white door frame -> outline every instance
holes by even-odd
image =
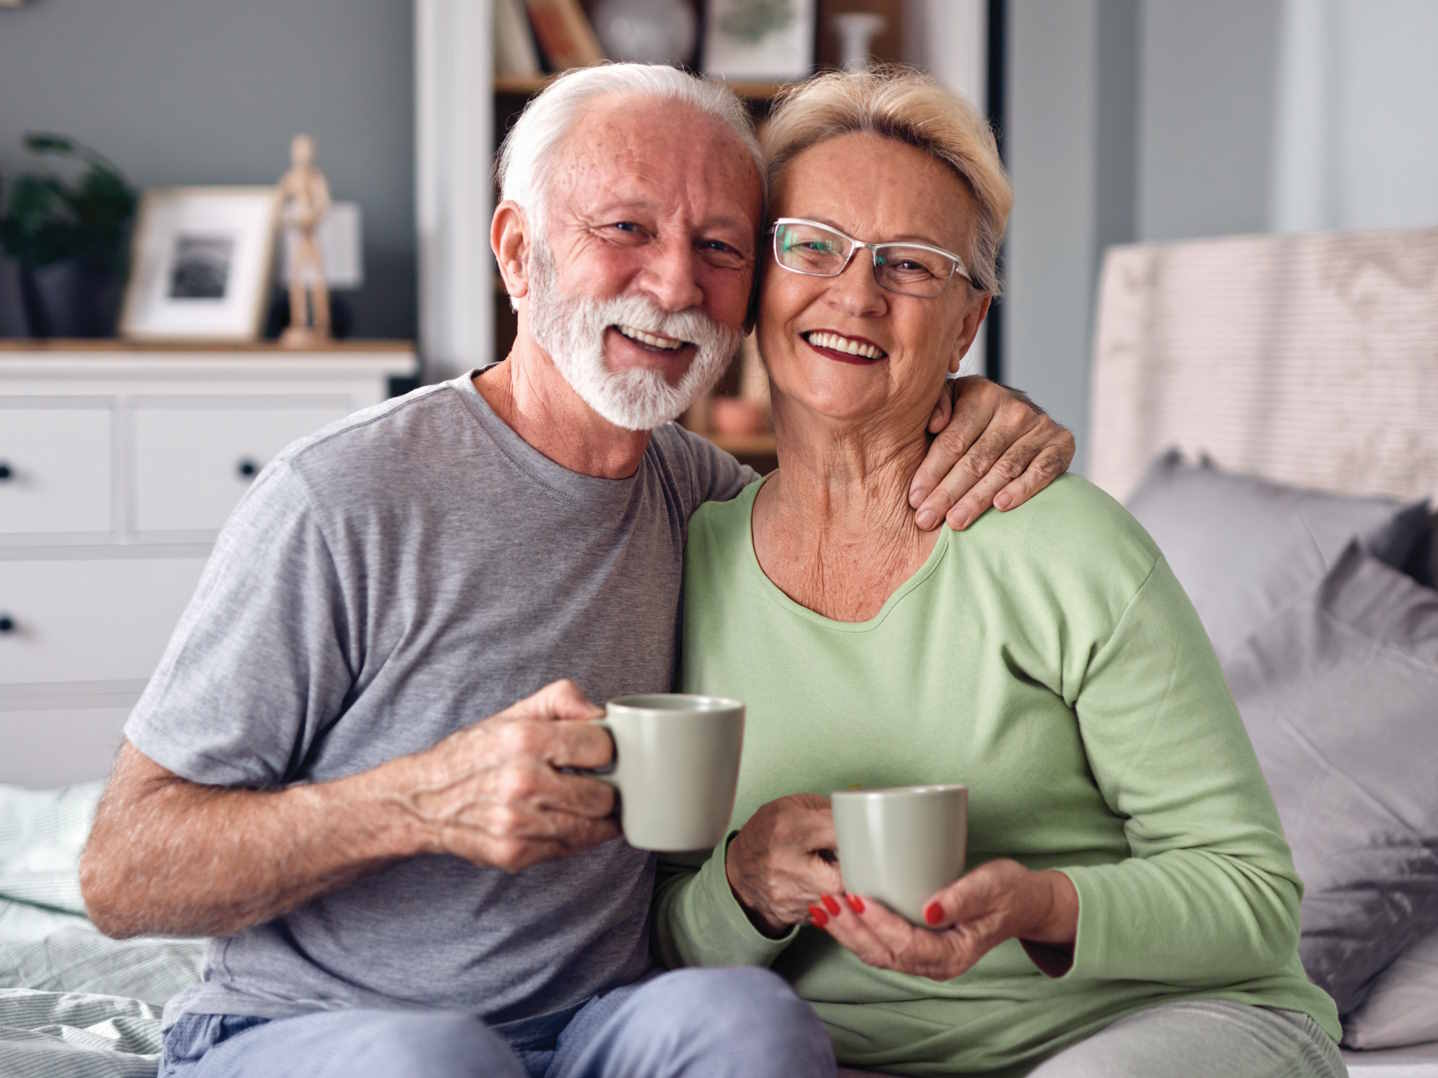
[[[493,116],[492,0],[415,0],[416,204],[418,251],[419,342],[424,381],[437,381],[494,360],[494,265],[489,242],[492,202]]]

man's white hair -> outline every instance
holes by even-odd
[[[504,140],[495,166],[501,199],[513,201],[523,208],[537,231],[543,236],[546,210],[545,178],[552,172],[550,156],[589,103],[603,97],[630,96],[682,103],[727,125],[750,155],[762,186],[765,182],[765,161],[747,111],[729,89],[666,65],[614,63],[570,70],[559,77],[528,104]],[[677,154],[686,148],[674,147]]]

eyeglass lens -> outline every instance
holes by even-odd
[[[792,271],[817,276],[837,276],[847,264],[852,244],[846,236],[823,226],[800,223],[782,223],[775,228],[775,256],[781,266]],[[878,245],[873,253],[874,275],[881,286],[895,292],[925,296],[937,295],[954,271],[954,263],[943,255],[924,248],[895,243]]]

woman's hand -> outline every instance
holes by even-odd
[[[930,928],[918,928],[875,901],[852,895],[823,897],[823,917],[813,913],[811,920],[869,965],[944,981],[965,973],[986,953],[1009,938],[1019,938],[1035,964],[1050,977],[1062,974],[1071,965],[1078,913],[1078,896],[1067,876],[1053,870],[1034,872],[1009,859],[985,863],[935,895],[923,911]]]
[[[946,387],[928,425],[936,437],[910,484],[910,504],[917,509],[916,524],[927,531],[946,519],[952,528],[963,530],[993,504],[1002,511],[1018,506],[1066,471],[1075,456],[1074,435],[1021,393],[975,375],[953,380],[954,394]]]
[[[810,916],[810,910],[825,895],[839,892],[842,885],[834,853],[835,835],[828,797],[799,793],[774,800],[760,807],[727,846],[725,866],[729,886],[753,923],[768,936],[781,936],[791,926]]]

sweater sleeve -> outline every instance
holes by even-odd
[[[1064,978],[1141,979],[1188,985],[1217,985],[1274,972],[1289,962],[1296,950],[1301,889],[1272,799],[1212,648],[1190,603],[1166,562],[1160,557],[1107,639],[1093,652],[1076,700],[1079,728],[1094,777],[1109,807],[1123,819],[1132,857],[1116,864],[1065,868],[1079,895],[1080,908],[1073,963]]]
[[[724,868],[725,852],[732,833],[698,868],[661,858],[655,893],[653,927],[655,954],[666,968],[698,966],[770,965],[798,935],[797,925],[781,938],[767,937],[752,924],[729,887]]]

